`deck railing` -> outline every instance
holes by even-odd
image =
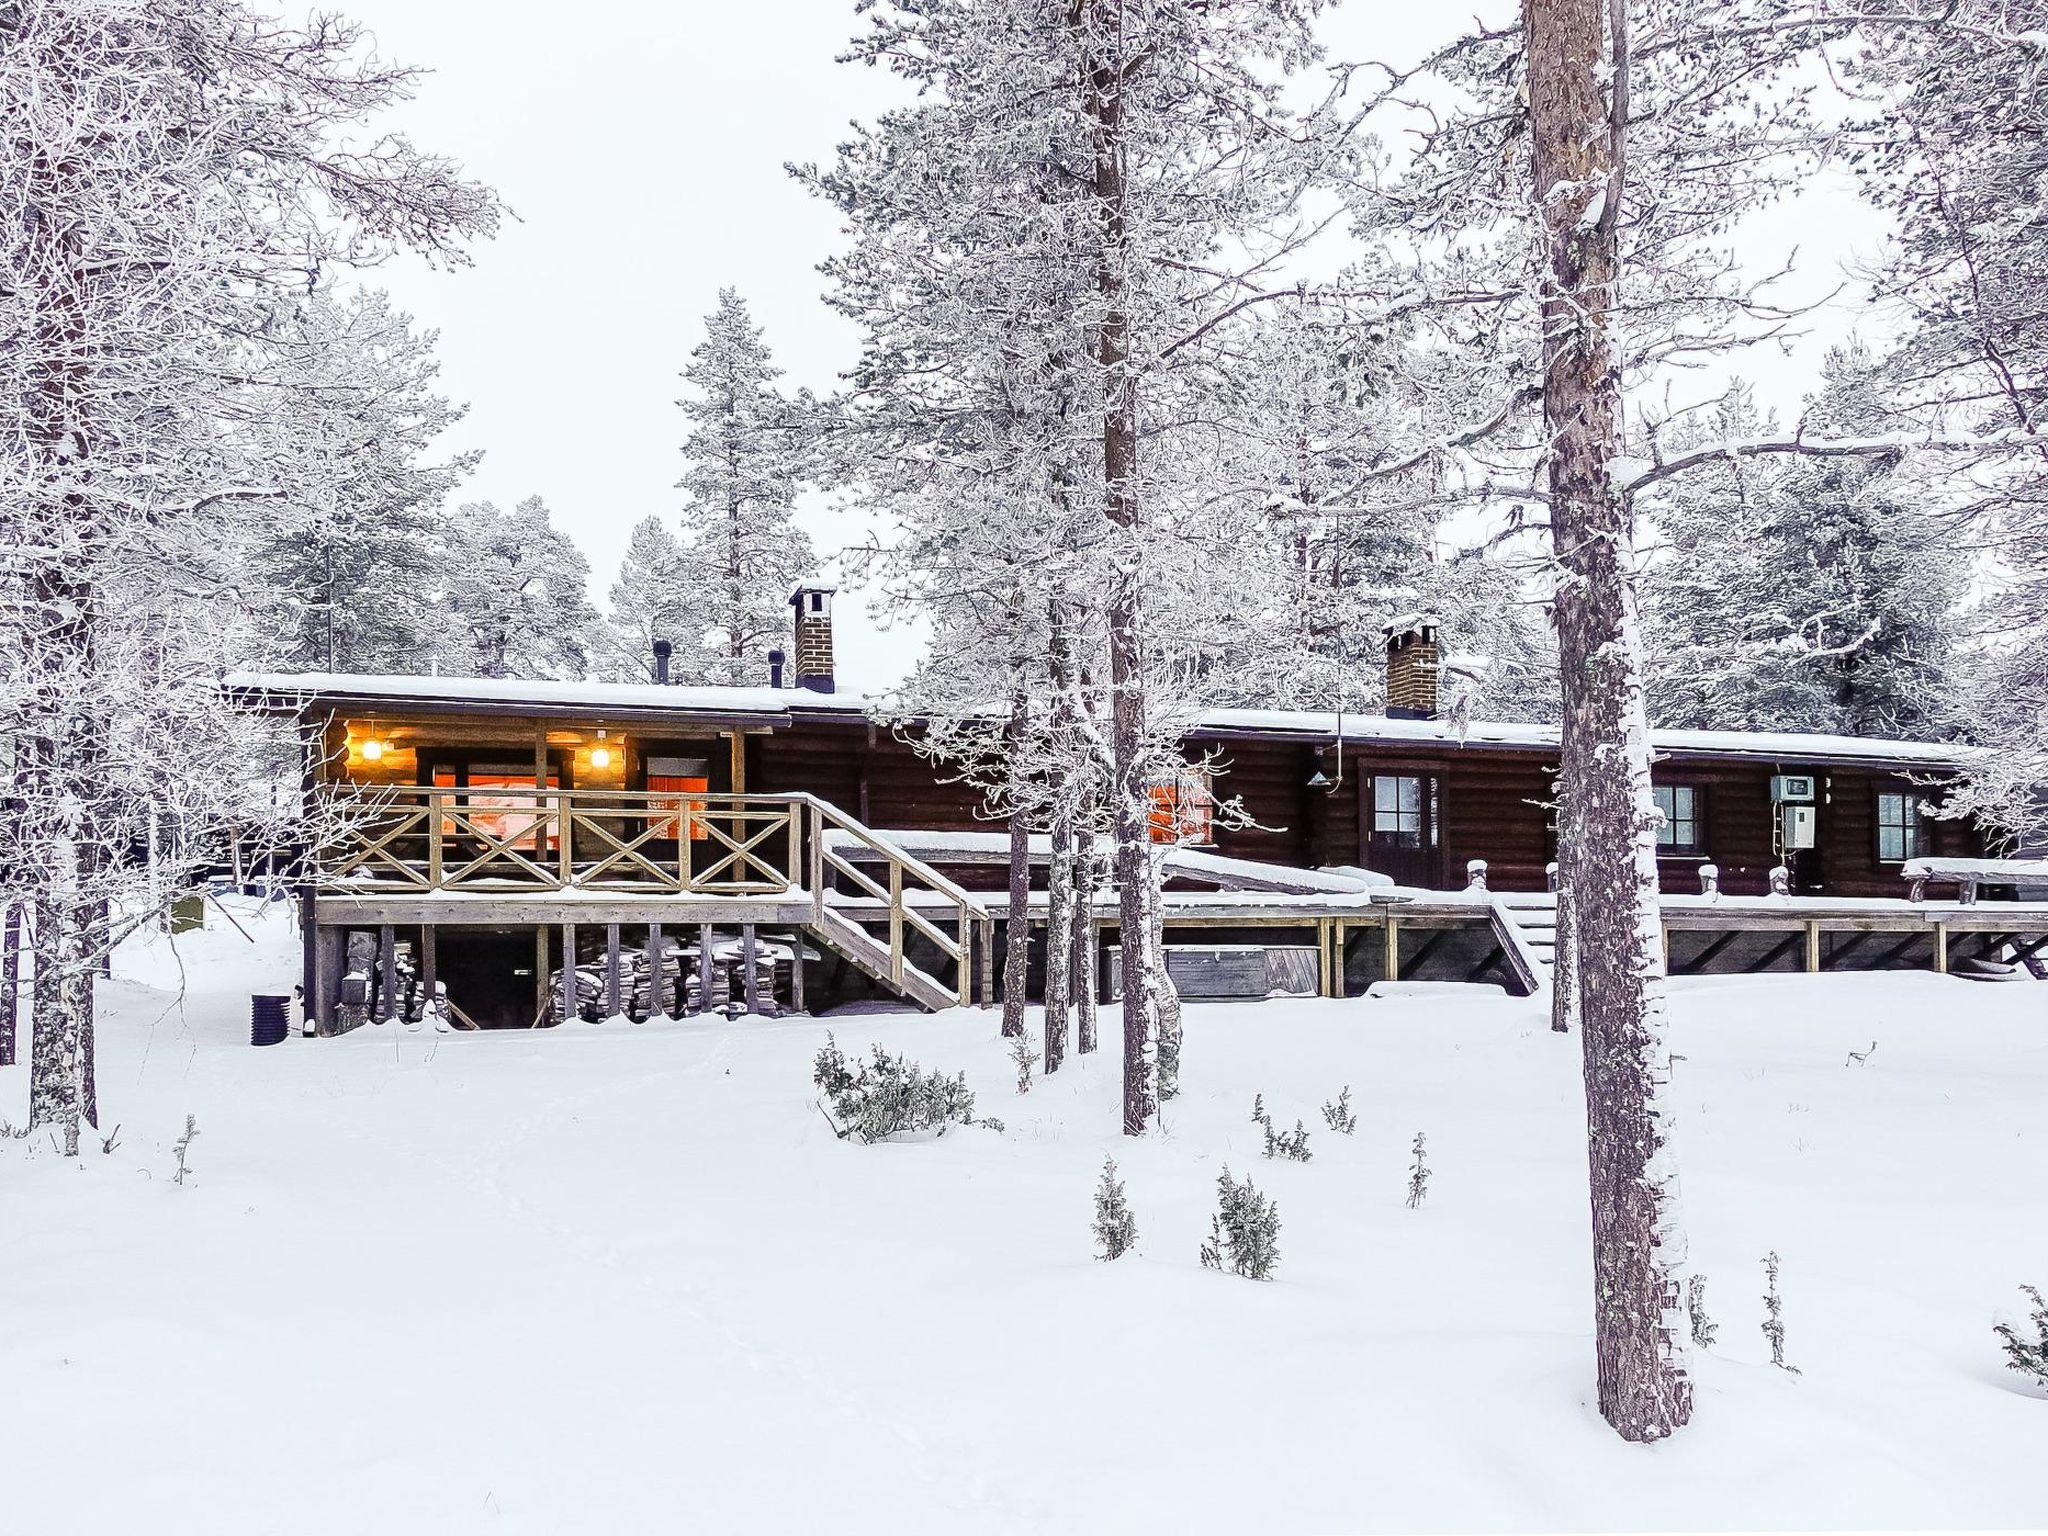
[[[891,984],[905,984],[907,939],[921,935],[956,972],[960,1001],[967,1002],[979,939],[986,964],[993,918],[976,897],[827,802],[808,794],[729,794],[500,787],[351,786],[331,791],[349,802],[339,840],[320,860],[319,889],[330,895],[478,893],[508,896],[557,892],[714,897],[780,896],[808,903],[814,923],[866,928],[887,923],[886,962],[881,955],[882,935],[870,934]],[[856,863],[832,845],[850,837],[881,857]]]

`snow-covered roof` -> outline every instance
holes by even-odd
[[[1786,762],[1868,761],[1934,767],[1954,766],[1968,751],[1954,744],[1808,733],[1679,729],[1652,729],[1652,748],[1664,753],[1732,756]],[[1346,713],[1340,723],[1344,742],[1553,751],[1559,747],[1559,728],[1553,725],[1473,721],[1462,726],[1450,720],[1402,719]],[[1334,741],[1339,731],[1339,716],[1327,711],[1221,709],[1204,712],[1197,728],[1201,733],[1289,734]]]
[[[605,716],[652,712],[760,719],[824,713],[863,719],[884,701],[855,693],[749,687],[568,682],[435,676],[328,673],[236,673],[224,680],[231,691],[264,699],[345,705],[525,707]],[[1806,733],[1654,729],[1652,747],[1662,753],[1729,757],[1794,764],[1871,763],[1933,769],[1956,766],[1969,750],[1954,744]],[[1557,752],[1559,728],[1540,724],[1393,718],[1345,712],[1340,733],[1346,743]],[[1193,729],[1196,735],[1279,735],[1324,741],[1338,739],[1341,718],[1333,712],[1228,708],[1204,712]]]

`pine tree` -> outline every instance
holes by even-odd
[[[635,526],[610,593],[608,614],[597,634],[594,668],[605,679],[626,682],[651,681],[654,671],[653,642],[664,638],[688,657],[702,638],[692,631],[695,603],[686,554],[678,538],[659,517],[649,516]]]
[[[292,410],[322,414],[263,341],[285,294],[306,292],[332,269],[372,264],[406,248],[449,263],[497,221],[496,199],[399,135],[362,132],[384,107],[411,94],[418,75],[375,58],[360,28],[332,14],[294,28],[234,0],[21,0],[0,9],[0,207],[0,508],[0,788],[9,882],[33,902],[35,955],[30,1122],[58,1129],[68,1152],[93,1114],[94,976],[122,921],[138,921],[208,859],[211,838],[263,811],[246,774],[219,770],[261,739],[224,709],[218,675],[260,652],[243,596],[264,510],[289,498],[271,472],[293,460],[282,426]],[[138,861],[152,817],[173,829],[167,858]],[[365,479],[389,462],[367,446]],[[316,453],[347,445],[323,430]]]
[[[725,288],[682,375],[689,393],[679,402],[691,427],[682,450],[691,463],[679,486],[687,493],[682,517],[692,607],[678,614],[677,659],[681,675],[694,682],[764,686],[768,677],[766,654],[789,632],[788,599],[797,582],[815,573],[815,556],[807,536],[795,522],[794,508],[808,456],[808,406],[777,391],[780,372],[737,290]]]
[[[1212,1218],[1211,1235],[1201,1246],[1199,1257],[1205,1267],[1230,1270],[1238,1275],[1257,1280],[1269,1279],[1278,1262],[1277,1236],[1281,1226],[1274,1202],[1256,1190],[1248,1178],[1234,1181],[1226,1164],[1218,1177],[1218,1211]]]
[[[1652,658],[1652,712],[1663,725],[1899,736],[1924,734],[1937,725],[1969,571],[1947,531],[1900,490],[1897,458],[1871,457],[1732,462],[1672,484],[1650,510],[1668,546],[1644,581],[1645,622]],[[1808,403],[1801,430],[1849,436],[1883,430],[1883,411],[1876,401],[1877,367],[1863,349],[1831,350],[1822,387]],[[1701,443],[1752,437],[1772,427],[1739,384],[1698,436]]]
[[[477,461],[475,452],[433,461],[433,441],[463,414],[432,390],[438,371],[431,332],[419,334],[381,291],[341,296],[325,287],[286,299],[259,342],[268,359],[266,389],[276,397],[264,444],[272,478],[285,492],[251,557],[263,585],[252,597],[277,607],[286,638],[281,662],[307,671],[402,672],[422,669],[435,639],[428,597],[446,560],[440,509],[445,498]]]
[[[1098,1257],[1105,1261],[1114,1261],[1135,1246],[1138,1234],[1134,1215],[1128,1203],[1124,1185],[1117,1177],[1117,1169],[1113,1159],[1105,1158],[1102,1173],[1095,1193],[1093,1230],[1099,1249]]]
[[[589,659],[589,635],[597,619],[587,594],[589,563],[573,541],[553,525],[543,499],[530,495],[508,515],[489,502],[464,504],[451,528],[452,548],[446,579],[446,600],[454,628],[454,654],[475,676],[578,680],[585,676]]]

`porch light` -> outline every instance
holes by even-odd
[[[364,760],[371,762],[380,761],[385,751],[385,744],[379,739],[371,738],[362,745],[361,754]]]
[[[604,769],[609,767],[612,761],[612,753],[609,747],[602,744],[608,738],[608,732],[604,729],[599,729],[598,736],[600,744],[593,747],[590,760],[595,769]]]

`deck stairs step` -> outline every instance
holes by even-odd
[[[1511,965],[1534,995],[1547,995],[1554,979],[1557,920],[1555,895],[1547,893],[1505,893],[1492,898],[1489,909],[1495,934]]]
[[[891,977],[889,945],[828,905],[815,911],[807,931],[881,985],[934,1012],[955,1006],[959,1000],[953,988],[906,960],[900,978]]]

